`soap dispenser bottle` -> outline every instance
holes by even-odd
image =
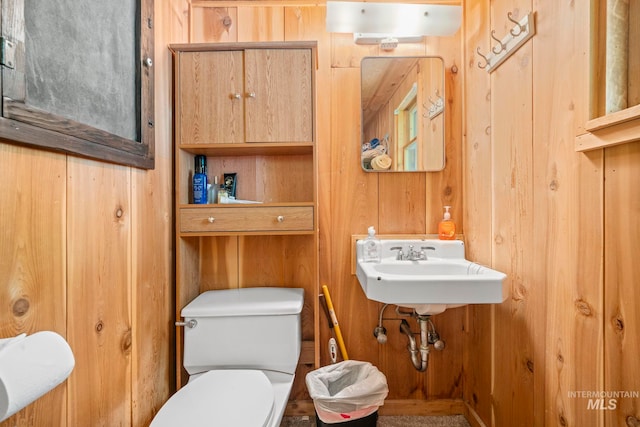
[[[438,231],[439,239],[444,240],[454,240],[456,231],[455,228],[455,224],[451,218],[451,213],[449,212],[450,206],[444,206],[445,211],[443,218],[440,222],[438,227]]]
[[[364,262],[380,263],[381,259],[381,254],[382,246],[380,240],[376,237],[375,232],[375,228],[371,225],[368,229],[368,236],[365,240],[364,245]]]

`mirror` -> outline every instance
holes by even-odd
[[[445,143],[444,114],[445,85],[444,78],[444,60],[439,57],[366,57],[362,59],[361,68],[362,142],[360,142],[361,158],[361,167],[367,172],[438,171],[443,170],[445,162],[444,147]]]

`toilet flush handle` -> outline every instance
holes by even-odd
[[[185,326],[189,328],[195,328],[197,325],[197,321],[194,319],[190,319],[189,321],[185,322],[175,322],[175,326]]]

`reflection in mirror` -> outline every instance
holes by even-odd
[[[444,116],[444,63],[441,57],[367,57],[362,60],[361,67],[362,139],[360,144],[361,154],[361,167],[366,171],[376,172],[387,171],[438,171],[444,168],[445,123]]]

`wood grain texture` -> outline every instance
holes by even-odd
[[[246,6],[239,6],[237,10],[238,18],[238,42],[265,41],[284,41],[284,8],[281,6],[263,6],[259,3],[248,7]]]
[[[246,142],[313,142],[313,134],[312,53],[311,49],[247,49],[244,55],[246,130]]]
[[[132,268],[131,243],[131,169],[119,166],[100,166],[96,163],[69,158],[67,166],[67,239],[68,243],[67,274],[68,286],[67,293],[68,305],[74,309],[68,313],[68,340],[76,358],[76,365],[69,379],[69,399],[74,402],[69,411],[69,425],[109,425],[121,423],[127,425],[131,424],[131,347],[133,343],[131,317]]]
[[[538,344],[543,344],[545,320],[544,312],[538,304],[543,303],[545,289],[536,273],[535,263],[534,234],[533,130],[531,94],[532,88],[532,47],[530,43],[521,48],[491,76],[491,102],[493,149],[492,177],[494,187],[492,196],[494,241],[492,266],[506,274],[511,293],[506,302],[495,308],[495,331],[496,347],[503,349],[495,353],[495,380],[493,390],[493,414],[496,425],[533,425],[536,398],[534,376],[534,367],[544,359],[535,360],[534,353],[533,335],[538,334],[542,339]],[[506,28],[506,9],[514,5],[510,2],[498,2],[492,5],[491,22],[493,28]],[[528,10],[531,6],[529,1],[522,1],[521,9]],[[516,393],[522,389],[534,390],[534,393]]]
[[[190,35],[189,39],[194,43],[207,42],[231,42],[237,40],[237,9],[230,7],[218,7],[206,5],[195,5],[189,2],[190,12]]]
[[[243,76],[243,54],[241,50],[236,51],[208,52],[177,52],[177,65],[180,78],[176,80],[176,116],[179,120],[177,130],[177,143],[184,144],[239,143],[245,142],[244,101],[245,86]]]
[[[640,367],[637,356],[637,349],[640,344],[638,329],[640,325],[640,311],[637,311],[639,271],[636,258],[640,225],[637,219],[640,212],[640,174],[637,169],[640,164],[640,142],[607,149],[604,154],[604,195],[605,264],[604,275],[605,296],[604,311],[604,341],[606,345],[604,353],[604,390],[616,390],[640,392]],[[616,398],[616,411],[606,411],[604,425],[629,425],[628,418],[639,420],[638,405],[640,398]],[[610,399],[605,399],[605,405],[609,405]]]
[[[534,222],[536,257],[536,271],[544,270],[544,275],[539,283],[546,283],[546,304],[547,310],[545,381],[544,389],[534,388],[536,395],[545,397],[544,403],[536,397],[535,414],[536,425],[601,425],[601,415],[586,408],[586,401],[570,397],[570,392],[577,390],[597,390],[602,388],[602,361],[603,341],[601,316],[604,290],[602,279],[602,189],[603,183],[601,155],[595,152],[591,158],[572,154],[570,138],[574,135],[575,122],[586,118],[575,116],[585,112],[584,106],[588,104],[588,93],[584,92],[580,78],[566,77],[566,65],[577,71],[581,69],[584,51],[571,46],[578,37],[574,29],[584,28],[584,21],[580,19],[580,9],[567,4],[549,3],[537,12],[551,15],[568,28],[561,30],[555,22],[540,22],[537,31],[546,36],[533,45],[534,86],[541,89],[534,99],[534,173],[537,178],[534,185],[536,213]],[[534,376],[538,379],[536,358]],[[574,103],[582,107],[574,109]],[[556,61],[556,66],[548,67]]]
[[[468,257],[484,265],[492,265],[492,210],[491,195],[493,187],[491,178],[492,154],[490,95],[491,90],[489,73],[477,67],[478,58],[473,47],[486,45],[490,35],[488,26],[490,9],[489,1],[464,2],[465,61],[463,65],[465,82],[463,99],[465,107],[463,111],[464,133],[462,149],[465,168],[463,174],[464,208],[462,214],[464,226],[466,252]],[[491,398],[493,369],[493,353],[495,349],[494,337],[492,331],[494,306],[477,306],[467,307],[468,327],[464,355],[464,400],[487,425],[491,425]]]
[[[236,232],[240,233],[257,232],[272,233],[277,234],[281,232],[292,231],[313,233],[314,229],[313,206],[280,206],[276,207],[251,205],[242,207],[229,206],[209,207],[204,209],[192,208],[181,208],[180,230],[182,234],[210,232]]]
[[[30,334],[45,330],[53,331],[67,338],[66,323],[67,310],[66,289],[66,205],[65,176],[66,164],[64,157],[54,154],[0,143],[0,218],[2,229],[0,236],[0,338],[13,337],[22,333]],[[0,426],[19,426],[55,424],[61,426],[67,426],[68,388],[66,381],[48,394],[6,420]]]

